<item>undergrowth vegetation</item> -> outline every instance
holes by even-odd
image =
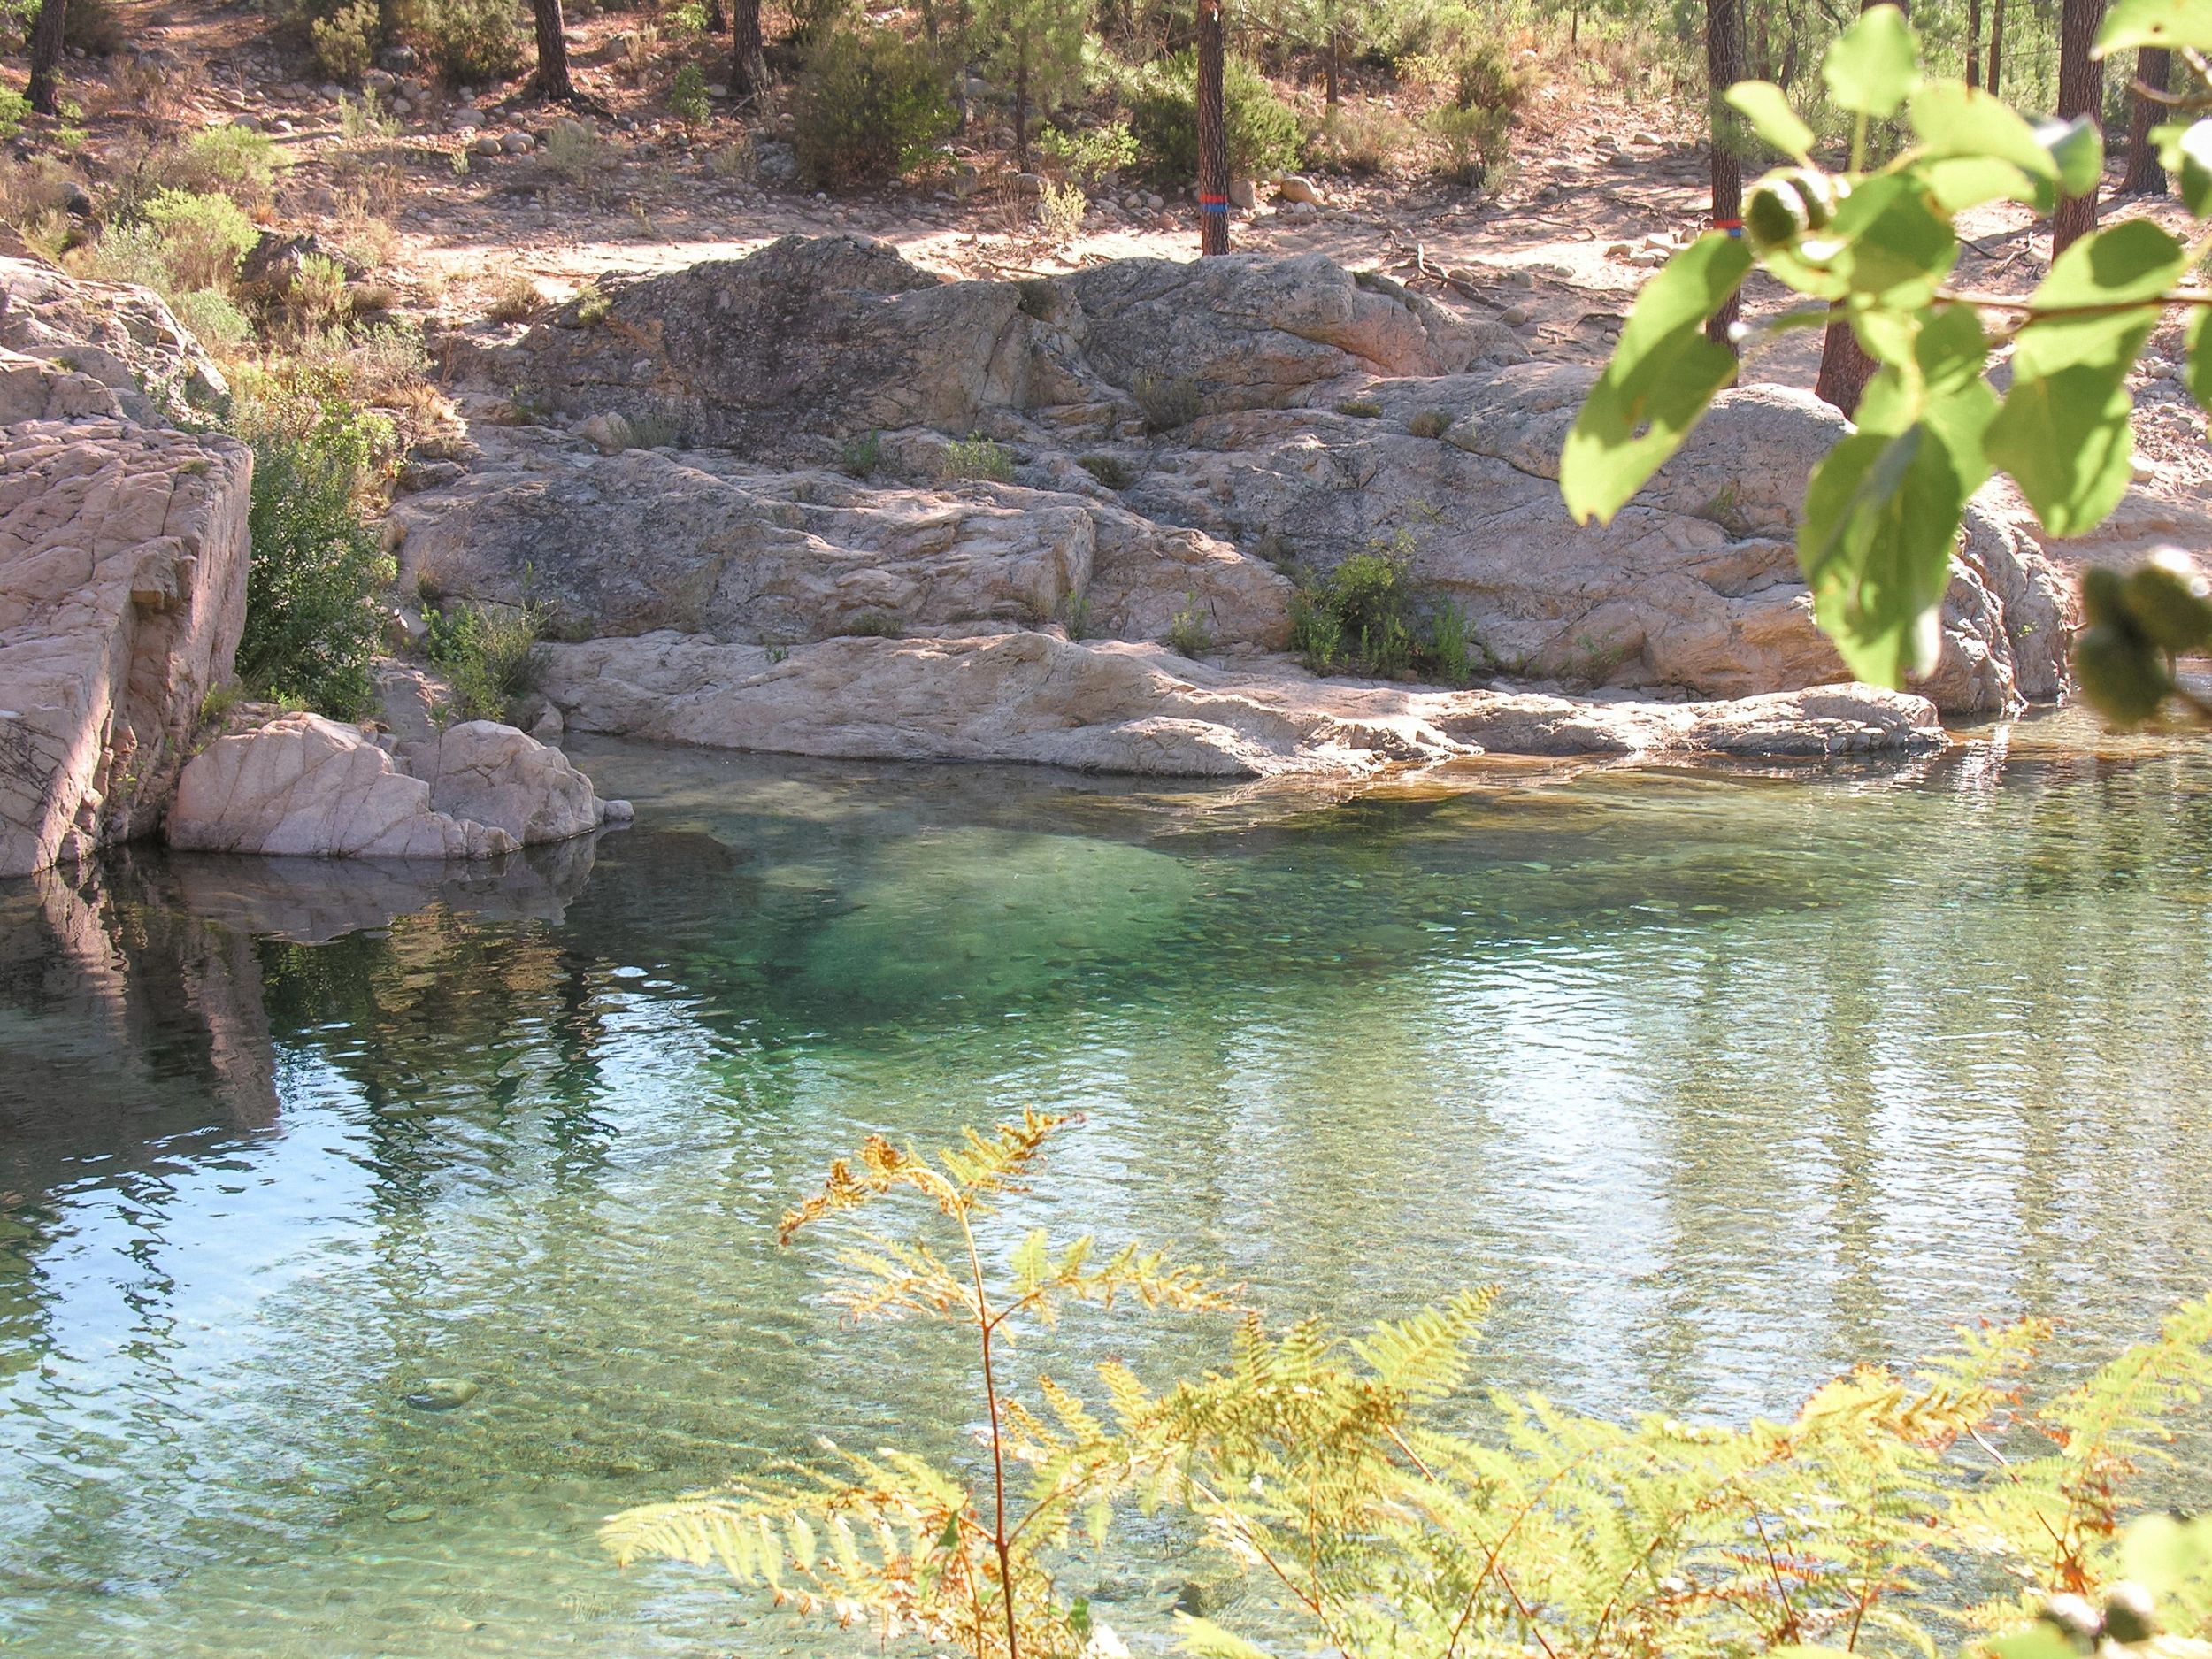
[[[2085,1623],[2124,1642],[2147,1637],[2161,1619],[2189,1635],[2212,1614],[2212,1522],[2129,1521],[2136,1477],[2162,1459],[2176,1417],[2212,1379],[2212,1298],[2184,1304],[2156,1334],[2066,1387],[2047,1385],[2037,1363],[2051,1328],[2037,1319],[1962,1332],[1954,1348],[1906,1371],[1864,1365],[1818,1388],[1792,1418],[1729,1428],[1654,1413],[1628,1423],[1571,1411],[1540,1395],[1474,1391],[1472,1349],[1495,1295],[1484,1289],[1348,1337],[1315,1317],[1273,1328],[1228,1286],[1164,1255],[1030,1232],[1002,1251],[984,1242],[1005,1198],[1034,1189],[1048,1141],[1071,1120],[1034,1112],[929,1157],[873,1137],[781,1223],[782,1240],[905,1194],[926,1221],[906,1233],[864,1233],[840,1252],[849,1275],[835,1298],[853,1320],[914,1316],[959,1330],[972,1358],[981,1453],[940,1461],[906,1449],[827,1450],[817,1468],[626,1511],[601,1533],[619,1561],[657,1555],[711,1566],[772,1590],[784,1608],[852,1628],[851,1648],[911,1637],[982,1659],[1095,1659],[1124,1648],[1056,1579],[1053,1563],[1079,1536],[1097,1550],[1127,1508],[1191,1524],[1208,1548],[1272,1586],[1298,1632],[1290,1648],[1356,1659],[1698,1658],[1773,1653],[1932,1654],[1999,1632],[2007,1659],[2061,1659]],[[1043,1374],[1028,1394],[1010,1386],[1003,1349],[1049,1332],[1069,1303],[1236,1317],[1224,1365],[1155,1389],[1118,1359],[1100,1366],[1090,1396]],[[1182,1614],[1182,1650],[1213,1659],[1265,1659],[1270,1650],[1214,1621]]]
[[[442,670],[454,692],[449,712],[462,719],[504,720],[516,699],[537,688],[544,670],[544,652],[540,643],[546,616],[537,605],[491,606],[465,601],[443,610],[426,611],[425,655]]]

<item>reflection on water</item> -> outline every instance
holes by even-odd
[[[808,1448],[813,1431],[866,1440],[965,1418],[958,1373],[925,1332],[847,1333],[824,1310],[825,1256],[772,1246],[774,1215],[865,1129],[923,1135],[1036,1103],[1091,1114],[1016,1220],[1179,1241],[1285,1314],[1392,1310],[1471,1279],[1504,1285],[1488,1374],[1601,1409],[1779,1410],[1833,1368],[1925,1349],[1956,1319],[2035,1310],[2067,1316],[2074,1343],[2118,1340],[2212,1279],[2212,1132],[2204,1110],[2212,767],[2193,755],[1957,754],[1914,771],[1800,780],[1611,771],[1292,809],[1270,795],[1133,789],[1036,773],[818,766],[607,747],[579,756],[608,790],[639,801],[636,830],[478,873],[134,855],[88,879],[0,887],[0,1645],[35,1655],[760,1655],[824,1648],[695,1575],[612,1571],[590,1538],[606,1510]],[[1181,1544],[1150,1533],[1113,1622],[1156,1633]],[[1116,1327],[1114,1349],[1159,1370],[1215,1352],[1218,1330]],[[477,1384],[466,1406],[429,1413],[404,1398],[433,1376]],[[1068,1343],[1105,1353],[1106,1332],[1079,1324]]]

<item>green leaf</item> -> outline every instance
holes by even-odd
[[[1845,245],[1828,262],[1831,270],[1845,277],[1851,293],[1872,303],[1907,308],[1927,303],[1956,262],[1959,248],[1949,224],[1928,205],[1921,180],[1909,171],[1878,176],[1865,182],[1846,200],[1826,234]]]
[[[2145,1587],[2158,1598],[2170,1597],[2212,1575],[2212,1522],[2202,1518],[2186,1522],[2162,1514],[2152,1514],[2131,1522],[2121,1538],[2119,1550],[2121,1569],[2126,1578]]]
[[[2012,476],[2049,533],[2061,537],[2082,534],[2101,522],[2123,496],[2131,472],[2131,403],[2124,386],[2126,365],[2151,328],[2147,320],[2121,358],[2108,364],[2078,363],[2042,374],[2016,373],[2016,381],[1988,431],[1986,448],[1990,458]]]
[[[1846,439],[1813,471],[1798,541],[1800,564],[1814,593],[1816,618],[1857,679],[1893,687],[1932,664],[1939,640],[1935,614],[1949,580],[1950,559],[1969,488],[1941,433],[1923,422],[1897,434],[1862,431]]]
[[[1644,287],[1631,313],[1612,357],[1582,406],[1562,451],[1560,481],[1565,505],[1577,522],[1609,521],[1680,445],[1716,394],[1737,372],[1734,354],[1703,336],[1703,324],[1738,288],[1752,265],[1753,253],[1744,241],[1713,232],[1684,249]]]
[[[1866,11],[1832,46],[1822,66],[1822,75],[1833,101],[1843,110],[1880,119],[1892,116],[1921,82],[1918,40],[1900,9],[1886,4]]]
[[[1802,163],[1807,162],[1815,140],[1813,130],[1795,114],[1783,88],[1769,81],[1754,80],[1737,82],[1724,93],[1724,102],[1746,119],[1761,140],[1775,150]]]
[[[2049,211],[2058,180],[2058,166],[2029,123],[2002,100],[1955,80],[1930,82],[1911,96],[1909,118],[1927,159],[1952,163],[1951,166],[1921,168],[1949,211],[2010,196],[2028,201],[2040,211]]]
[[[2053,1624],[2039,1620],[2022,1631],[1990,1640],[1985,1645],[1995,1659],[2080,1659],[2078,1652],[2070,1640]]]
[[[2212,0],[2118,0],[2108,12],[2094,45],[2094,56],[2101,58],[2114,52],[2139,47],[2170,48],[2189,47],[2212,50]]]
[[[2059,194],[2070,199],[2093,192],[2101,180],[2104,158],[2102,133],[2088,116],[2078,116],[2069,121],[2048,120],[2036,124],[2036,137],[2055,164]]]
[[[2202,119],[2185,127],[2177,123],[2155,130],[2150,136],[2160,143],[2162,164],[2176,178],[2184,204],[2195,219],[2212,218],[2212,119]]]

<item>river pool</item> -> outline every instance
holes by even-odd
[[[579,761],[639,807],[636,828],[480,873],[128,854],[88,881],[0,882],[0,1647],[43,1658],[774,1655],[844,1650],[692,1571],[612,1569],[592,1537],[601,1516],[838,1438],[941,1447],[973,1414],[949,1345],[929,1329],[844,1330],[827,1307],[829,1240],[779,1249],[774,1218],[865,1131],[926,1137],[1034,1105],[1088,1114],[1012,1221],[1180,1244],[1279,1314],[1395,1312],[1471,1281],[1502,1286],[1483,1376],[1598,1409],[1771,1414],[1856,1359],[1910,1359],[1962,1320],[2038,1311],[2069,1320],[2058,1362],[2147,1332],[2167,1304],[2211,1285],[2212,755],[2185,743],[2101,748],[2066,722],[1997,732],[1912,767],[1722,772],[1528,766],[1359,797],[1159,787],[1015,770],[844,766],[583,743]],[[1218,1325],[1074,1323],[1050,1357],[1063,1377],[1111,1352],[1156,1377],[1221,1351]],[[1156,1639],[1187,1545],[1141,1528],[1100,1609],[1140,1647]],[[409,1404],[430,1378],[474,1386],[452,1410]]]

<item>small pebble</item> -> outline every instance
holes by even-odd
[[[398,1506],[387,1511],[384,1517],[388,1521],[399,1524],[412,1524],[428,1521],[434,1517],[435,1511],[431,1506],[418,1504]]]
[[[417,1409],[435,1411],[450,1409],[467,1403],[479,1394],[479,1386],[471,1380],[455,1379],[430,1379],[405,1396],[405,1403]]]

